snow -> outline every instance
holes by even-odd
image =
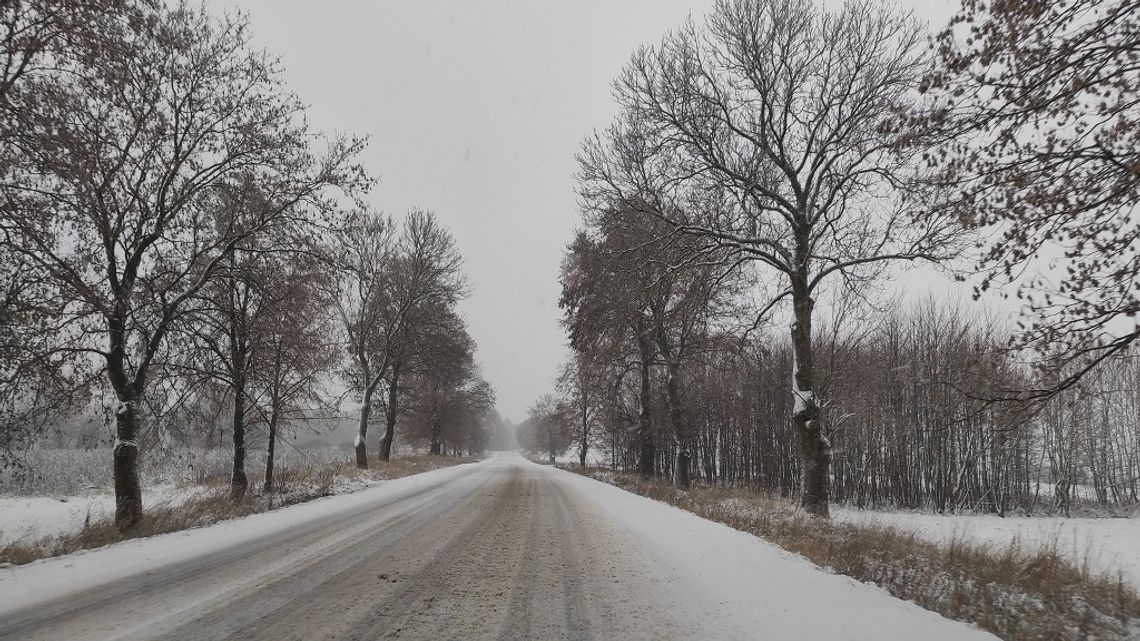
[[[792,357],[793,363],[792,369],[791,386],[794,404],[793,411],[793,415],[797,415],[806,411],[809,405],[817,403],[816,401],[813,390],[804,390],[800,389],[797,379],[799,374],[798,363],[793,349]]]
[[[1052,546],[1078,565],[1113,576],[1119,575],[1140,590],[1140,518],[1001,517],[994,515],[948,515],[916,513],[868,511],[846,508],[833,508],[832,517],[847,522],[886,525],[909,531],[930,542],[943,543],[956,539],[1002,547],[1015,543],[1031,548]]]
[[[624,550],[623,559],[633,554],[646,561],[615,566],[616,576],[639,574],[652,581],[653,591],[635,598],[669,604],[680,620],[699,621],[708,626],[711,638],[832,639],[955,641],[993,640],[992,636],[970,625],[951,621],[879,589],[826,571],[755,536],[717,524],[676,508],[564,470],[533,464],[514,453],[501,453],[488,461],[445,468],[390,481],[352,494],[338,495],[196,529],[123,542],[99,549],[0,570],[0,618],[23,607],[76,596],[80,592],[144,573],[159,573],[173,565],[224,554],[228,549],[341,515],[412,497],[419,501],[433,501],[432,489],[461,482],[477,487],[491,478],[525,466],[527,473],[548,477],[550,490],[570,496],[585,529],[617,533],[610,542]]]
[[[115,508],[115,500],[112,494],[94,493],[86,496],[32,496],[0,497],[0,545],[23,539],[34,540],[46,537],[78,532],[89,518],[91,522],[112,518]],[[183,487],[167,485],[148,489],[143,495],[144,505],[150,506],[162,504],[177,505],[202,492],[203,488]]]
[[[809,404],[816,403],[813,391],[805,391],[798,389],[794,381],[792,389],[794,400],[793,414],[800,414],[806,411]]]
[[[658,565],[672,574],[654,583],[660,591],[673,593],[670,599],[696,620],[714,621],[726,631],[716,638],[812,639],[873,639],[881,641],[993,640],[997,637],[969,625],[947,619],[914,604],[896,598],[880,588],[826,572],[806,560],[754,536],[698,517],[679,509],[564,470],[544,468],[562,476],[557,480],[585,495],[604,513],[607,521],[628,533]]]
[[[461,476],[476,464],[466,464],[437,469],[429,472],[388,481],[381,485],[354,493],[330,496],[288,507],[221,522],[211,526],[121,542],[101,548],[38,561],[25,565],[0,569],[0,616],[29,605],[68,596],[118,580],[220,552],[238,544],[255,540],[344,512],[358,509],[385,497],[393,499],[414,493],[425,484],[444,481]]]

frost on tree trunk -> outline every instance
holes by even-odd
[[[638,419],[637,436],[639,449],[638,464],[639,474],[644,478],[652,477],[655,472],[655,448],[653,439],[650,409],[651,396],[650,379],[650,353],[648,339],[642,332],[638,339],[640,358],[640,383],[639,400],[640,406]]]
[[[358,429],[358,433],[355,439],[355,455],[357,468],[364,469],[368,467],[366,452],[365,442],[371,410],[371,392],[366,390],[361,408]]]
[[[138,472],[139,450],[138,441],[140,429],[140,421],[137,396],[132,395],[125,399],[120,399],[116,414],[116,439],[113,451],[113,472],[116,502],[115,523],[120,530],[127,530],[138,524],[142,516],[141,487]]]
[[[822,432],[818,402],[815,397],[814,356],[811,335],[812,328],[811,319],[814,302],[806,291],[806,287],[794,287],[793,294],[794,320],[791,329],[793,352],[792,391],[793,397],[793,420],[800,446],[802,467],[801,490],[801,504],[809,513],[824,517],[829,517],[829,501],[830,445]]]

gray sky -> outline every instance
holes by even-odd
[[[702,16],[712,4],[712,0],[589,0],[573,2],[546,0],[403,0],[314,2],[297,0],[212,0],[219,11],[237,7],[250,14],[256,44],[281,56],[290,87],[311,105],[311,119],[316,128],[371,136],[364,163],[382,180],[372,199],[380,209],[398,214],[415,205],[435,211],[456,237],[475,290],[462,309],[479,349],[478,357],[497,392],[499,412],[517,422],[533,399],[548,390],[566,349],[557,306],[559,259],[578,222],[573,180],[574,154],[585,134],[608,123],[615,113],[608,86],[637,44],[656,40],[690,15]],[[954,9],[950,2],[900,0],[932,23],[943,25]]]

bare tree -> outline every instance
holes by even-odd
[[[413,436],[428,443],[430,454],[443,454],[450,443],[452,451],[464,449],[474,452],[482,451],[489,438],[486,428],[494,402],[494,391],[484,379],[474,359],[474,342],[468,334],[462,320],[452,312],[442,316],[423,333],[419,344],[416,368],[411,374],[410,430]]]
[[[282,426],[326,419],[334,415],[335,404],[331,395],[324,389],[328,374],[340,359],[332,339],[334,319],[328,310],[327,287],[328,274],[323,263],[313,260],[294,260],[277,261],[270,284],[270,303],[263,334],[259,338],[260,348],[255,356],[255,408],[267,430],[267,454],[265,464],[264,493],[273,493],[276,449]]]
[[[523,448],[531,452],[545,454],[552,465],[558,456],[573,443],[574,433],[564,408],[553,394],[546,394],[537,399],[529,409],[527,419],[517,427],[516,433],[518,441]]]
[[[591,362],[592,353],[575,350],[563,365],[557,381],[557,387],[561,402],[574,422],[580,468],[585,468],[589,449],[594,436],[603,397],[602,384],[596,362]]]
[[[224,388],[232,409],[230,425],[233,445],[231,496],[236,500],[243,498],[248,487],[245,464],[247,426],[261,420],[269,422],[271,450],[280,416],[301,394],[313,400],[315,370],[311,367],[323,361],[313,350],[328,354],[327,341],[310,332],[328,329],[316,308],[324,298],[318,284],[324,284],[320,262],[306,237],[317,234],[324,225],[324,215],[320,207],[299,208],[290,217],[289,233],[257,234],[232,247],[213,279],[196,295],[193,310],[183,321],[180,329],[193,337],[193,345],[181,359],[183,371],[192,378],[199,375]],[[257,394],[268,391],[272,400],[268,415],[261,411]],[[255,193],[250,206],[269,206]],[[287,355],[296,362],[280,361]]]
[[[627,352],[639,375],[636,434],[639,472],[644,478],[655,474],[657,456],[651,395],[651,370],[656,356],[651,333],[649,289],[637,268],[639,258],[610,237],[594,238],[581,231],[570,245],[562,266],[562,290],[560,305],[564,310],[563,324],[569,332],[571,347],[578,352],[591,353],[600,350]]]
[[[379,459],[387,461],[390,456],[399,409],[400,379],[415,358],[420,326],[449,311],[466,294],[467,286],[462,270],[462,259],[451,236],[430,212],[415,210],[408,214],[398,238],[391,221],[375,215],[362,215],[342,233],[339,262],[341,275],[338,287],[341,313],[354,363],[350,376],[351,385],[362,394],[361,416],[356,443],[357,466],[366,467],[365,440],[374,394],[383,382],[387,387],[385,431],[380,444]]]
[[[1015,338],[1014,348],[1034,347],[1042,352],[1041,366],[1066,375],[1041,377],[1051,385],[1030,390],[1027,397],[1040,400],[1071,386],[1101,362],[1127,349],[1140,335],[1140,217],[1136,216],[1140,193],[1140,67],[1140,12],[1134,0],[1070,0],[1063,2],[990,3],[966,0],[957,16],[938,37],[936,68],[923,82],[930,104],[913,125],[923,146],[931,134],[941,144],[926,156],[932,168],[930,221],[948,217],[970,229],[990,232],[977,267],[983,275],[977,293],[1011,283],[1025,306],[1025,321]],[[1003,397],[1024,399],[1027,395],[1010,389]]]
[[[819,418],[812,325],[816,296],[832,275],[851,283],[875,278],[890,262],[940,259],[952,245],[944,227],[907,224],[908,180],[913,173],[914,159],[897,153],[899,124],[912,106],[923,67],[920,29],[913,19],[869,1],[848,2],[838,11],[823,10],[810,0],[720,0],[703,28],[690,22],[656,46],[640,48],[615,84],[615,94],[624,114],[610,131],[587,142],[581,154],[581,194],[596,208],[614,207],[661,220],[724,254],[727,266],[743,260],[764,266],[783,283],[773,302],[791,300],[794,420],[803,461],[801,503],[814,514],[827,516],[831,447]]]
[[[399,409],[400,377],[415,367],[420,352],[430,348],[430,340],[448,332],[432,331],[453,326],[453,307],[467,294],[468,286],[462,269],[463,260],[450,233],[439,224],[433,213],[414,209],[407,216],[394,260],[390,299],[385,321],[391,329],[388,347],[389,367],[386,373],[388,389],[385,432],[381,440],[379,459],[389,461]],[[452,336],[459,333],[451,330]]]
[[[389,367],[390,353],[389,349],[393,328],[386,322],[385,311],[391,307],[390,294],[394,255],[394,225],[390,218],[368,211],[361,211],[354,214],[341,232],[337,234],[329,251],[334,258],[336,267],[333,294],[344,330],[351,363],[344,373],[348,384],[362,396],[355,448],[356,465],[362,469],[367,467],[366,440],[375,392],[382,382]]]
[[[244,18],[213,19],[203,8],[142,6],[134,15],[107,21],[82,55],[59,60],[54,72],[28,77],[10,91],[19,125],[7,148],[13,157],[3,185],[4,245],[51,281],[79,339],[68,349],[100,357],[116,399],[116,444],[113,452],[117,522],[123,529],[136,524],[143,513],[138,468],[142,412],[153,369],[171,329],[195,294],[215,275],[237,243],[285,222],[296,203],[317,196],[330,185],[347,186],[363,179],[351,162],[357,143],[335,144],[326,158],[314,159],[300,101],[283,88],[275,62],[250,48]],[[277,188],[267,207],[237,208],[232,204],[243,197],[242,183],[270,183]]]

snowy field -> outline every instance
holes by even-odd
[[[16,496],[0,497],[0,545],[20,540],[33,540],[72,533],[81,530],[87,521],[93,523],[113,517],[115,507],[114,496],[109,493],[95,493],[81,496]],[[144,505],[149,507],[162,505],[175,506],[206,490],[199,487],[179,487],[168,485],[149,489],[143,495]]]
[[[0,476],[0,546],[19,540],[27,541],[79,532],[87,522],[93,523],[113,518],[114,498],[110,480],[109,454],[106,450],[41,449],[29,452],[26,461],[32,472],[17,476],[10,470]],[[229,451],[221,448],[178,451],[145,459],[143,469],[144,507],[175,507],[206,493],[224,490],[231,463]],[[290,470],[319,470],[351,460],[351,454],[339,448],[287,449],[278,455],[278,479],[289,479]],[[382,481],[365,476],[356,478],[337,477],[330,490],[334,493],[344,493],[370,486]],[[254,451],[246,462],[252,488],[261,484],[262,453]]]
[[[913,533],[930,542],[944,544],[956,539],[1001,547],[1015,544],[1030,547],[1053,547],[1079,565],[1096,572],[1120,576],[1140,590],[1140,518],[1001,517],[994,515],[947,515],[860,510],[847,508],[833,508],[833,517],[838,520],[855,523],[868,523],[892,526]]]

